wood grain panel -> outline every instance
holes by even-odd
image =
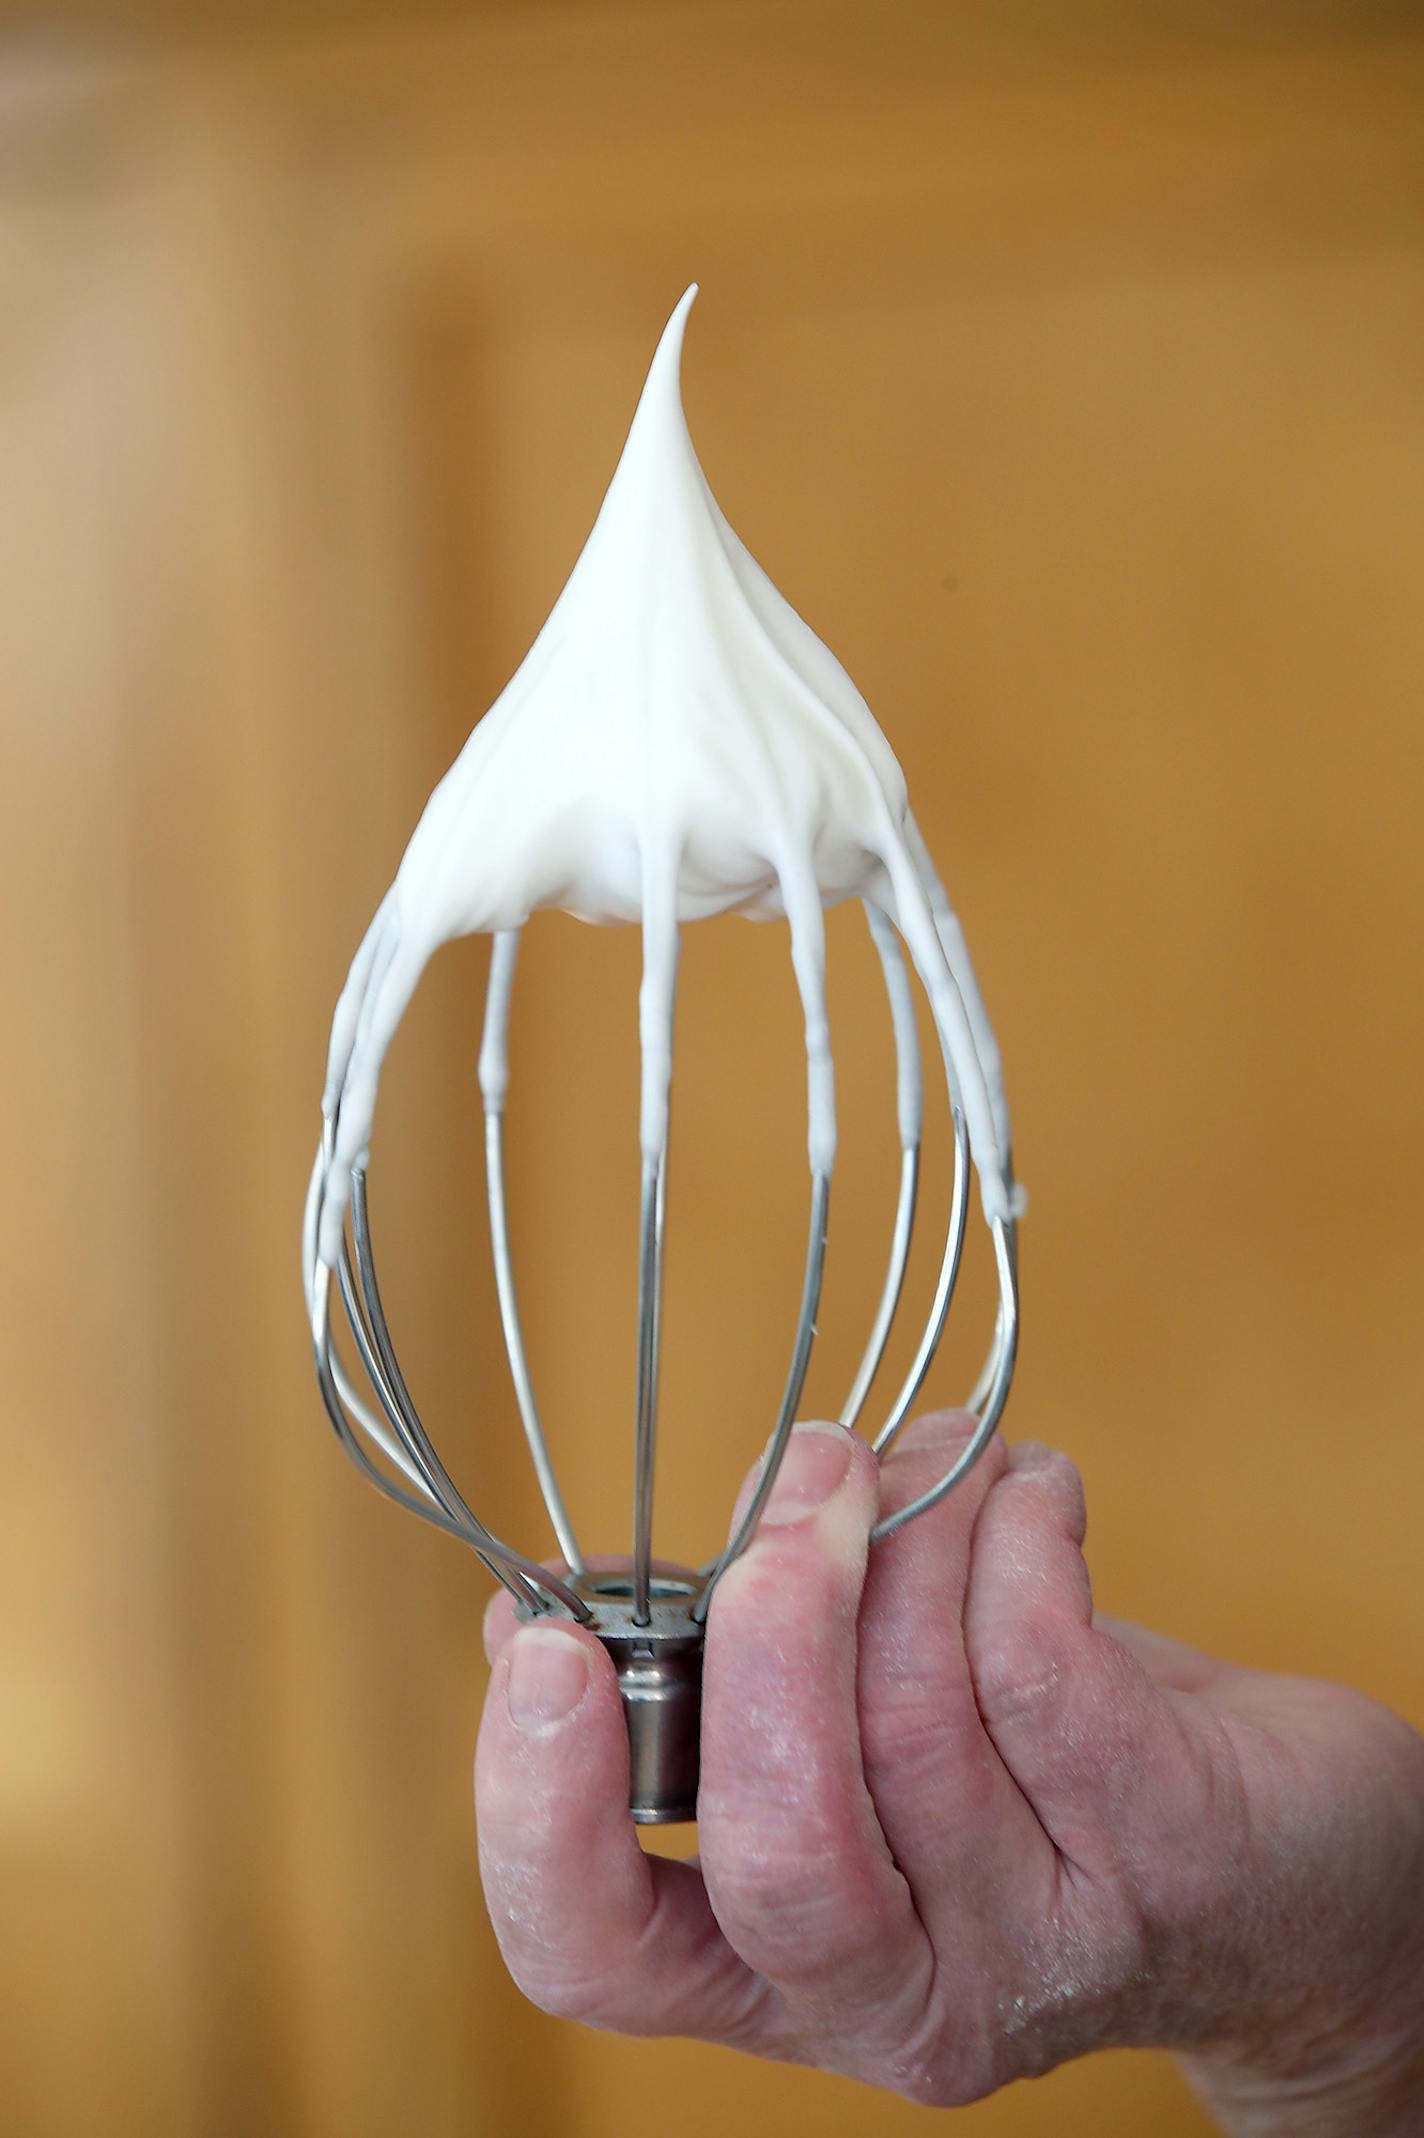
[[[425,794],[541,622],[596,509],[661,319],[695,273],[685,397],[703,461],[733,524],[859,680],[891,736],[967,924],[1006,1045],[1031,1214],[1025,1237],[1026,1336],[1012,1428],[1069,1446],[1087,1472],[1104,1603],[1245,1659],[1348,1677],[1424,1720],[1415,1515],[1424,1481],[1418,1421],[1420,780],[1424,50],[1392,10],[1085,11],[1074,32],[1052,11],[858,5],[540,10],[90,61],[0,57],[0,645],[3,649],[7,1187],[12,1443],[0,1528],[8,1718],[0,1829],[7,1898],[0,1982],[22,2046],[5,2123],[20,2133],[548,2133],[909,2130],[913,2112],[820,2076],[575,2033],[524,2008],[499,1971],[474,1876],[467,1768],[481,1686],[478,1570],[357,1486],[325,1436],[305,1354],[294,1249],[331,999]],[[799,1025],[781,931],[728,922],[692,932],[680,1009],[661,1535],[698,1552],[762,1436],[786,1360],[804,1220]],[[517,1000],[511,1163],[526,1320],[542,1402],[588,1535],[616,1547],[627,1525],[633,1288],[636,939],[547,917],[532,930]],[[463,944],[436,960],[391,1061],[372,1180],[394,1313],[420,1400],[494,1523],[543,1544],[500,1362],[480,1210],[473,1068],[483,950]],[[833,1011],[846,1139],[812,1407],[834,1408],[858,1350],[893,1204],[888,1042],[854,917],[835,917]],[[965,2114],[969,2132],[1203,2130],[1165,2059],[1108,2057]],[[951,1399],[976,1347],[966,1324],[936,1381]]]

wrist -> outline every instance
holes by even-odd
[[[1185,2074],[1229,2138],[1417,2138],[1424,2115],[1424,2025],[1419,2025],[1412,2039],[1361,2042],[1344,2051],[1323,2046],[1316,2056],[1300,2056],[1294,2070],[1262,2068],[1227,2052],[1200,2052],[1181,2056]]]
[[[1416,2138],[1424,2128],[1424,1742],[1408,1725],[1359,1696],[1304,1681],[1279,1681],[1279,1699],[1295,1728],[1256,1735],[1252,1867],[1244,1874],[1225,1947],[1237,1964],[1217,1974],[1235,1980],[1236,1995],[1217,2008],[1217,2028],[1177,2047],[1187,2075],[1231,2138]],[[1316,1769],[1331,1776],[1307,1819],[1280,1780]],[[1243,1773],[1251,1766],[1250,1734],[1227,1725]],[[1340,1764],[1338,1749],[1347,1724],[1365,1758]],[[1301,1824],[1313,1833],[1314,1848],[1301,1850]],[[1325,1723],[1326,1747],[1317,1744],[1319,1719]]]

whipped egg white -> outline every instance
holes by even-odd
[[[530,652],[433,792],[355,959],[335,1013],[323,1106],[333,1134],[316,1240],[323,1265],[337,1266],[352,1166],[366,1162],[382,1060],[428,960],[442,943],[474,931],[514,931],[539,907],[558,907],[589,921],[639,923],[643,930],[641,1143],[646,1161],[660,1163],[666,1144],[679,924],[723,912],[787,920],[807,1031],[809,1155],[814,1172],[829,1175],[835,1158],[835,1098],[825,1002],[824,907],[856,895],[895,924],[925,987],[967,1130],[988,1220],[1017,1214],[1000,1056],[960,929],[908,806],[904,776],[883,732],[840,662],[776,590],[727,522],[710,490],[688,434],[679,387],[681,350],[694,284],[663,331],[617,468],[582,553]]]

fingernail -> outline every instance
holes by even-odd
[[[838,1426],[826,1424],[798,1424],[790,1440],[761,1519],[765,1524],[786,1524],[800,1520],[828,1501],[845,1479],[850,1466],[852,1451],[848,1434]]]
[[[588,1657],[581,1643],[567,1634],[548,1628],[522,1630],[513,1640],[506,1698],[511,1720],[522,1729],[546,1727],[564,1720],[580,1702],[589,1680]]]

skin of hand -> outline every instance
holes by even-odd
[[[545,2011],[632,2034],[690,2036],[842,2073],[926,2105],[963,2105],[1099,2047],[1174,2048],[1226,2130],[1305,2138],[1370,2138],[1424,2132],[1424,1739],[1380,1705],[1341,1687],[1238,1669],[1094,1612],[1085,1560],[1083,1487],[1071,1462],[1043,1445],[993,1442],[970,1476],[936,1508],[868,1552],[870,1526],[942,1475],[971,1421],[949,1412],[919,1420],[878,1468],[865,1442],[835,1426],[799,1426],[756,1540],[717,1588],[707,1630],[697,1862],[645,1856],[627,1810],[628,1744],[612,1667],[595,1636],[560,1621],[517,1627],[503,1595],[486,1621],[493,1668],[476,1763],[481,1864],[492,1920],[514,1980]]]

